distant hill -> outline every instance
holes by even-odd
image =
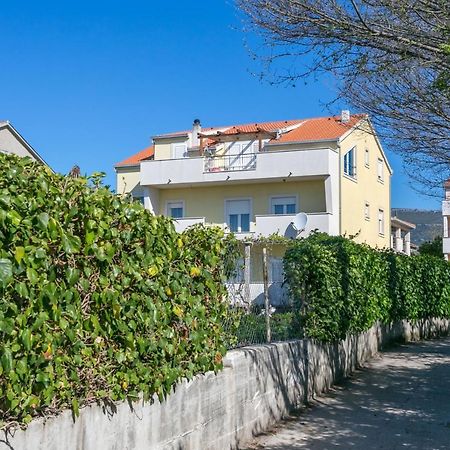
[[[396,216],[400,219],[410,222],[416,225],[416,229],[411,232],[411,241],[415,244],[419,245],[424,242],[433,240],[437,236],[442,236],[442,211],[438,210],[425,210],[401,208],[392,208],[392,217]]]

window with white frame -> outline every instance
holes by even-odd
[[[384,180],[384,164],[382,159],[378,159],[377,162],[377,175],[378,181],[383,182]]]
[[[353,147],[352,149],[347,152],[344,156],[344,174],[354,178],[356,177],[356,147]]]
[[[370,220],[370,204],[367,202],[365,202],[364,209],[364,215],[366,220]]]
[[[184,217],[184,206],[183,202],[179,201],[175,202],[168,202],[167,205],[167,216],[168,216],[175,219],[182,218]]]
[[[250,232],[250,226],[251,204],[250,199],[238,199],[234,200],[226,200],[225,206],[226,214],[226,221],[227,225],[231,232],[239,233]]]
[[[271,258],[270,260],[269,281],[271,283],[282,283],[284,280],[284,276],[283,259],[281,258]]]
[[[380,209],[379,208],[378,215],[378,231],[380,235],[384,235],[385,222],[384,217],[384,210]]]
[[[179,159],[187,157],[187,145],[183,143],[181,144],[172,144],[172,158],[175,159]]]
[[[366,167],[369,167],[370,165],[370,156],[369,149],[367,148],[365,148],[364,162]]]
[[[271,213],[276,215],[289,214],[295,214],[297,211],[297,201],[295,196],[282,196],[278,197],[271,197]]]

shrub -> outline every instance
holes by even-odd
[[[221,230],[201,227],[193,228],[181,235],[177,234],[170,219],[153,216],[139,204],[114,195],[99,185],[98,175],[93,177],[93,187],[86,178],[73,179],[54,174],[47,168],[27,160],[0,154],[0,332],[1,344],[0,387],[0,409],[3,422],[18,421],[25,424],[42,411],[56,411],[69,405],[77,416],[79,405],[92,401],[149,398],[155,393],[163,397],[180,378],[220,368],[225,348],[221,323],[227,313],[224,264],[235,244],[224,239]]]
[[[388,251],[380,251],[363,244],[358,244],[343,237],[330,237],[324,234],[316,233],[305,239],[297,241],[287,250],[284,261],[286,278],[293,298],[299,309],[299,319],[304,335],[326,341],[343,339],[346,335],[359,333],[368,329],[377,321],[388,323],[404,319],[415,320],[432,317],[450,317],[450,265],[442,259],[433,256],[423,255],[409,257]]]

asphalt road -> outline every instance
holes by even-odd
[[[399,346],[385,352],[368,363],[364,369],[358,371],[342,385],[336,387],[324,397],[315,398],[309,407],[297,413],[268,433],[257,438],[250,449],[263,449],[280,450],[303,449],[319,450],[339,448],[353,450],[387,449],[391,450],[402,449],[415,450],[438,449],[450,450],[450,339],[443,339]]]

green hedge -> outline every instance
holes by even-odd
[[[408,257],[388,251],[380,251],[363,244],[359,244],[343,237],[330,237],[324,234],[318,233],[296,242],[287,250],[284,260],[286,279],[295,302],[299,306],[300,322],[304,335],[324,341],[342,340],[346,335],[359,333],[368,329],[377,321],[391,323],[402,319],[417,320],[430,317],[450,318],[450,265],[445,260],[431,256],[421,255]]]
[[[197,227],[181,235],[176,233],[170,219],[153,216],[139,204],[114,195],[100,185],[99,177],[73,179],[54,174],[49,169],[28,160],[0,154],[0,417],[4,424],[14,422],[27,423],[42,411],[53,412],[69,406],[77,416],[79,406],[90,401],[148,398],[155,393],[163,397],[179,378],[221,368],[225,339],[221,324],[228,313],[224,284],[226,257],[234,247],[233,242],[224,240],[221,230]]]

